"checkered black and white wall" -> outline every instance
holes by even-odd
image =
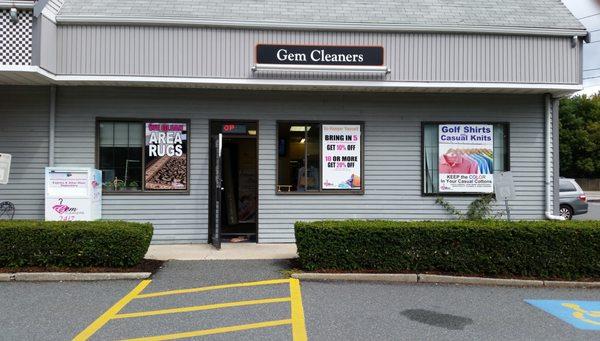
[[[32,55],[32,28],[33,16],[32,11],[24,11],[20,10],[18,13],[19,22],[15,23],[11,23],[8,9],[0,11],[0,65],[31,65]]]

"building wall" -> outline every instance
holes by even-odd
[[[581,42],[575,47],[571,47],[571,37],[435,33],[328,32],[186,27],[86,25],[59,25],[57,29],[57,70],[58,74],[90,75],[198,77],[245,79],[251,78],[322,79],[371,79],[391,81],[409,81],[520,83],[540,83],[579,84],[581,77]],[[392,69],[390,75],[308,74],[304,73],[284,74],[275,72],[253,74],[251,68],[255,62],[255,46],[259,43],[348,45],[383,45],[385,52],[384,63]]]
[[[15,219],[44,219],[44,169],[48,164],[49,118],[49,87],[12,87],[0,87],[0,153],[12,154],[12,166],[8,185],[0,185],[0,202],[9,201],[15,205],[16,210]]]
[[[191,118],[190,157],[191,195],[168,195],[104,196],[103,210],[104,218],[150,221],[156,225],[154,243],[203,242],[207,241],[208,145],[209,119],[236,119],[259,120],[259,237],[261,242],[293,242],[293,221],[300,220],[357,218],[406,219],[450,219],[444,210],[434,203],[435,197],[421,196],[421,121],[485,121],[510,123],[511,168],[514,174],[519,199],[511,203],[515,219],[542,219],[544,211],[544,142],[543,97],[536,95],[501,95],[399,94],[272,92],[207,91],[140,88],[62,88],[58,89],[56,124],[56,165],[94,166],[95,117]],[[275,194],[276,135],[276,120],[365,120],[364,195],[319,195],[287,196]],[[463,209],[475,197],[449,197],[450,202]],[[32,182],[29,187],[41,186],[39,182]],[[0,187],[0,198],[6,191]],[[38,188],[35,195],[44,193]],[[21,119],[13,114],[14,120]]]

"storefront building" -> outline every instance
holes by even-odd
[[[223,241],[294,242],[293,223],[298,220],[353,219],[437,220],[453,218],[434,200],[441,195],[461,210],[481,194],[493,192],[493,172],[511,171],[517,196],[510,204],[513,219],[547,219],[557,212],[558,178],[557,135],[558,99],[582,88],[581,50],[589,34],[559,1],[551,0],[458,3],[407,1],[338,2],[304,1],[165,2],[80,0],[0,1],[2,28],[0,64],[0,152],[13,155],[9,184],[0,186],[0,200],[14,202],[17,219],[44,219],[44,168],[48,166],[95,167],[103,172],[102,218],[153,222],[155,228],[154,243],[207,243],[218,232]]]

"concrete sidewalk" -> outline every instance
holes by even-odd
[[[297,257],[297,249],[295,243],[277,244],[235,243],[223,243],[221,250],[216,250],[211,244],[186,244],[164,245],[151,245],[145,257],[146,259],[169,260],[256,260],[279,259],[289,259]]]

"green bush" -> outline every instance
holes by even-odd
[[[535,277],[542,278],[563,278],[568,279],[600,277],[600,221],[525,221],[511,222],[495,220],[469,221],[424,221],[418,222],[364,221],[337,221],[298,222],[294,225],[300,265],[306,270],[342,270],[346,271],[371,270],[382,272],[437,272],[474,275]]]
[[[0,221],[0,267],[24,267],[28,266],[53,267],[128,267],[136,265],[142,260],[149,246],[153,232],[152,224],[117,221],[69,222],[51,222],[24,220],[16,221]]]

